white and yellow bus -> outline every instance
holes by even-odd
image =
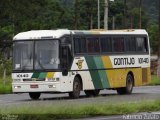
[[[51,93],[49,92],[58,93],[69,93],[69,96],[73,98],[78,98],[80,95],[80,91],[84,91],[87,96],[95,96],[99,94],[100,90],[106,89],[110,89],[117,90],[117,94],[131,94],[134,86],[138,86],[146,84],[150,81],[150,51],[148,33],[144,30],[127,30],[105,31],[92,30],[88,31],[82,30],[66,30],[61,29],[57,30],[39,30],[24,32],[17,34],[13,39],[13,71],[12,76],[13,80],[12,84],[13,92],[16,93],[29,93],[29,96],[33,99],[38,99],[41,93]]]

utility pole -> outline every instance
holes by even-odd
[[[76,0],[75,0],[74,7],[74,29],[77,30],[78,28],[78,18],[79,14],[78,16],[79,12],[79,8],[78,10],[79,6],[79,3],[78,2],[80,1]]]
[[[98,29],[100,29],[100,1],[98,0],[98,13],[97,11],[98,17]]]
[[[115,16],[113,16],[112,19],[112,30],[116,29],[115,28]]]
[[[127,7],[127,3],[126,0],[124,0],[124,28],[125,30],[127,26],[126,21],[126,13],[127,9],[126,11]]]
[[[142,25],[142,0],[140,0],[139,3],[139,29],[141,29]]]
[[[158,0],[158,7],[159,5],[158,9],[159,7],[159,12],[158,25],[159,26],[158,29],[159,27],[158,34],[158,57],[160,60],[160,0]]]
[[[104,7],[105,7],[104,10],[105,8],[104,13],[104,29],[107,30],[108,30],[108,0],[105,0]]]

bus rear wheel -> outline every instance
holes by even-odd
[[[39,99],[39,98],[41,94],[42,93],[36,92],[30,92],[29,95],[31,99],[35,100]]]
[[[69,97],[74,99],[79,98],[81,89],[82,87],[80,80],[78,77],[76,77],[74,78],[73,87],[73,91],[71,92],[69,92]]]
[[[84,91],[87,97],[96,96],[98,96],[100,91],[101,90],[98,89],[94,90],[86,90]]]
[[[126,80],[126,87],[121,88],[117,88],[117,93],[121,95],[124,94],[131,94],[133,89],[134,84],[134,80],[132,75],[130,74],[128,74]]]

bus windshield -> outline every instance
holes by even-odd
[[[39,41],[41,40],[37,41],[34,41],[36,42],[30,41],[20,41],[14,42],[13,47],[13,52],[14,56],[13,61],[13,70],[45,70],[58,69],[59,67],[60,62],[59,57],[59,49],[58,40],[43,40]]]
[[[44,41],[36,41],[35,44],[35,70],[51,69],[58,69],[59,64],[60,64],[59,56],[58,52],[59,54],[59,49],[58,40],[46,40]]]

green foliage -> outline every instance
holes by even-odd
[[[154,23],[155,24],[150,24],[147,29],[150,39],[151,49],[152,47],[153,53],[157,53],[155,52],[158,51],[158,25]]]
[[[97,29],[97,0],[0,0],[0,42],[3,40],[11,40],[14,35],[20,32],[31,30],[42,29],[55,29],[59,28],[78,29]],[[131,0],[126,0],[127,4],[125,5],[123,0],[116,0],[113,2],[109,2],[109,29],[112,29],[112,19],[114,15],[115,19],[115,23],[116,29],[126,29],[131,28],[135,29],[139,28],[139,1]],[[150,34],[151,38],[151,45],[154,51],[157,51],[157,47],[156,43],[157,39],[156,29],[158,29],[154,27],[157,26],[157,20],[158,9],[157,0],[152,1],[148,0],[142,1],[142,28],[148,30]],[[101,28],[103,28],[104,10],[104,0],[100,0],[100,6]],[[126,15],[124,15],[124,12],[126,6]],[[126,19],[126,23],[124,23],[124,19]]]
[[[6,68],[6,75],[9,75],[7,76],[11,75],[12,69],[12,62],[9,58],[9,60],[4,58],[0,53],[0,76],[3,76],[4,71]]]
[[[9,39],[13,37],[13,29],[11,25],[7,25],[9,26],[5,26],[0,29],[0,38],[4,38],[8,40]]]
[[[11,85],[6,85],[0,84],[0,94],[11,94],[12,92],[12,90]]]
[[[153,75],[150,83],[148,84],[150,85],[154,85],[152,86],[159,85],[160,85],[160,78],[159,78],[155,75]]]
[[[5,80],[4,80],[3,76],[0,76],[0,94],[8,94],[12,93],[12,89],[11,84],[12,80],[10,75],[8,76],[6,76]],[[5,81],[5,85],[4,82]]]

